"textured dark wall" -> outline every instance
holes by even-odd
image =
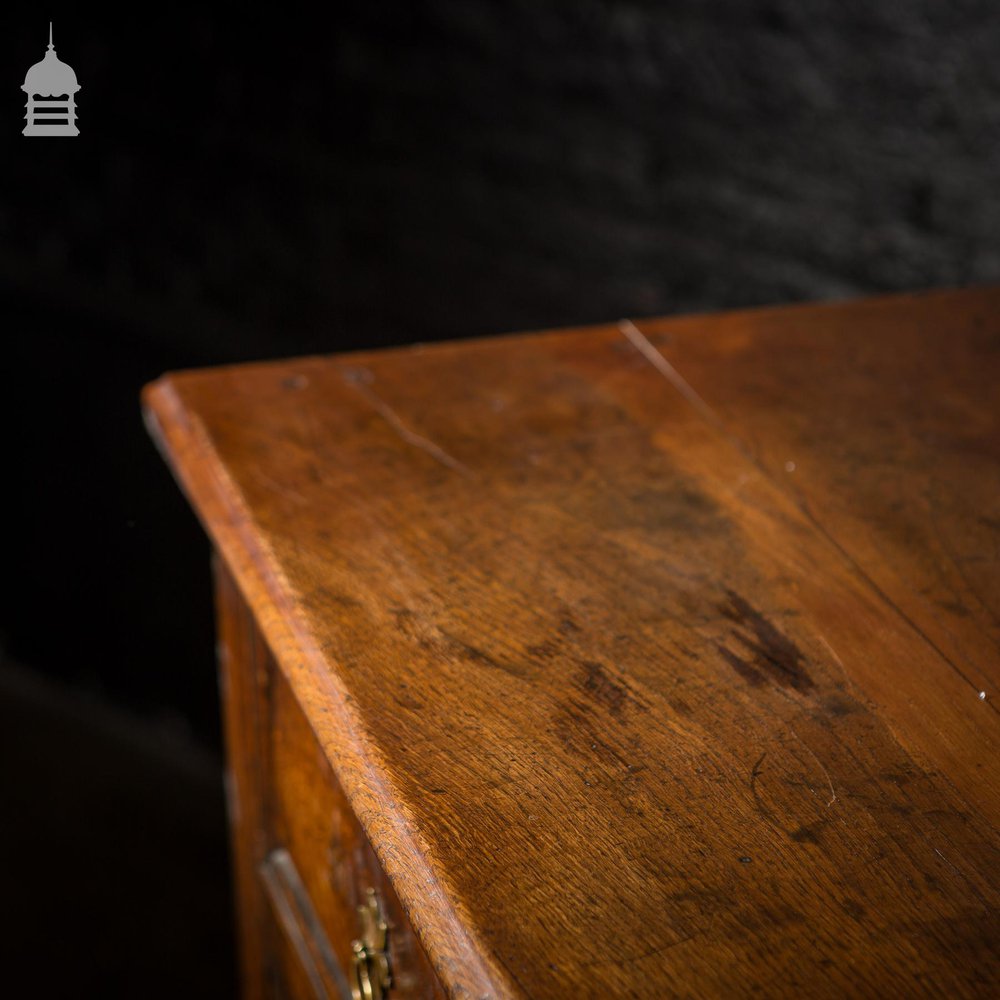
[[[140,383],[170,367],[490,333],[640,315],[998,280],[1000,276],[1000,20],[995,3],[964,0],[682,0],[666,3],[598,3],[591,0],[438,0],[338,7],[335,24],[269,7],[108,17],[72,4],[54,9],[56,50],[79,74],[80,139],[22,139],[20,74],[44,53],[46,22],[21,8],[7,16],[0,48],[8,84],[0,102],[0,305],[7,358],[2,377],[8,517],[0,632],[20,660],[151,712],[171,712],[214,740],[214,679],[205,546],[144,436],[136,407]]]

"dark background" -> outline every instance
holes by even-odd
[[[77,995],[225,995],[234,988],[207,544],[143,430],[137,401],[141,385],[167,369],[680,312],[995,281],[1000,277],[1000,16],[994,0],[675,0],[663,3],[530,0],[333,4],[336,20],[279,6],[108,15],[68,3],[37,14],[18,6],[3,15],[0,108],[0,310],[4,520],[0,650],[1,849],[16,861],[3,938],[14,954],[40,963],[52,994],[71,980]],[[78,72],[79,139],[24,139],[22,74],[44,54],[50,15],[58,54]]]

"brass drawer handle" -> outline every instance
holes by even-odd
[[[355,1000],[385,1000],[392,983],[388,951],[388,926],[383,918],[375,891],[371,887],[366,891],[367,901],[358,908],[362,930],[360,939],[352,940],[352,994]]]

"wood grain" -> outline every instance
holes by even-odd
[[[267,735],[265,722],[268,663],[266,648],[232,578],[220,560],[215,558],[213,569],[218,627],[218,656],[220,688],[223,700],[227,763],[226,786],[231,834],[242,995],[248,1000],[259,1000],[267,995],[266,985],[274,975],[267,962],[274,938],[274,927],[258,875],[268,851],[265,783],[268,770],[266,754]]]
[[[605,327],[170,375],[146,391],[149,423],[242,590],[449,996],[799,996],[992,995],[997,990],[998,812],[995,612],[1000,536],[996,410],[1000,292],[988,290]]]
[[[243,995],[326,1000],[350,1000],[352,942],[361,932],[357,909],[369,888],[374,889],[388,927],[394,999],[413,1000],[443,996],[442,990],[361,827],[354,816],[315,737],[225,566],[217,562],[215,572],[220,641],[219,650],[227,739],[229,793],[241,950]]]
[[[311,903],[322,927],[321,937],[329,942],[339,968],[349,974],[351,967],[351,943],[360,933],[357,909],[369,888],[375,889],[383,915],[388,924],[394,1000],[431,1000],[444,994],[373,851],[350,808],[302,711],[281,674],[275,671],[271,693],[271,763],[272,841],[283,846],[293,857]]]

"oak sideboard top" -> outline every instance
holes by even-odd
[[[447,991],[458,998],[714,995],[996,995],[999,979],[1000,838],[1000,290],[972,290],[660,320],[178,373],[147,388],[149,424],[252,609]]]

